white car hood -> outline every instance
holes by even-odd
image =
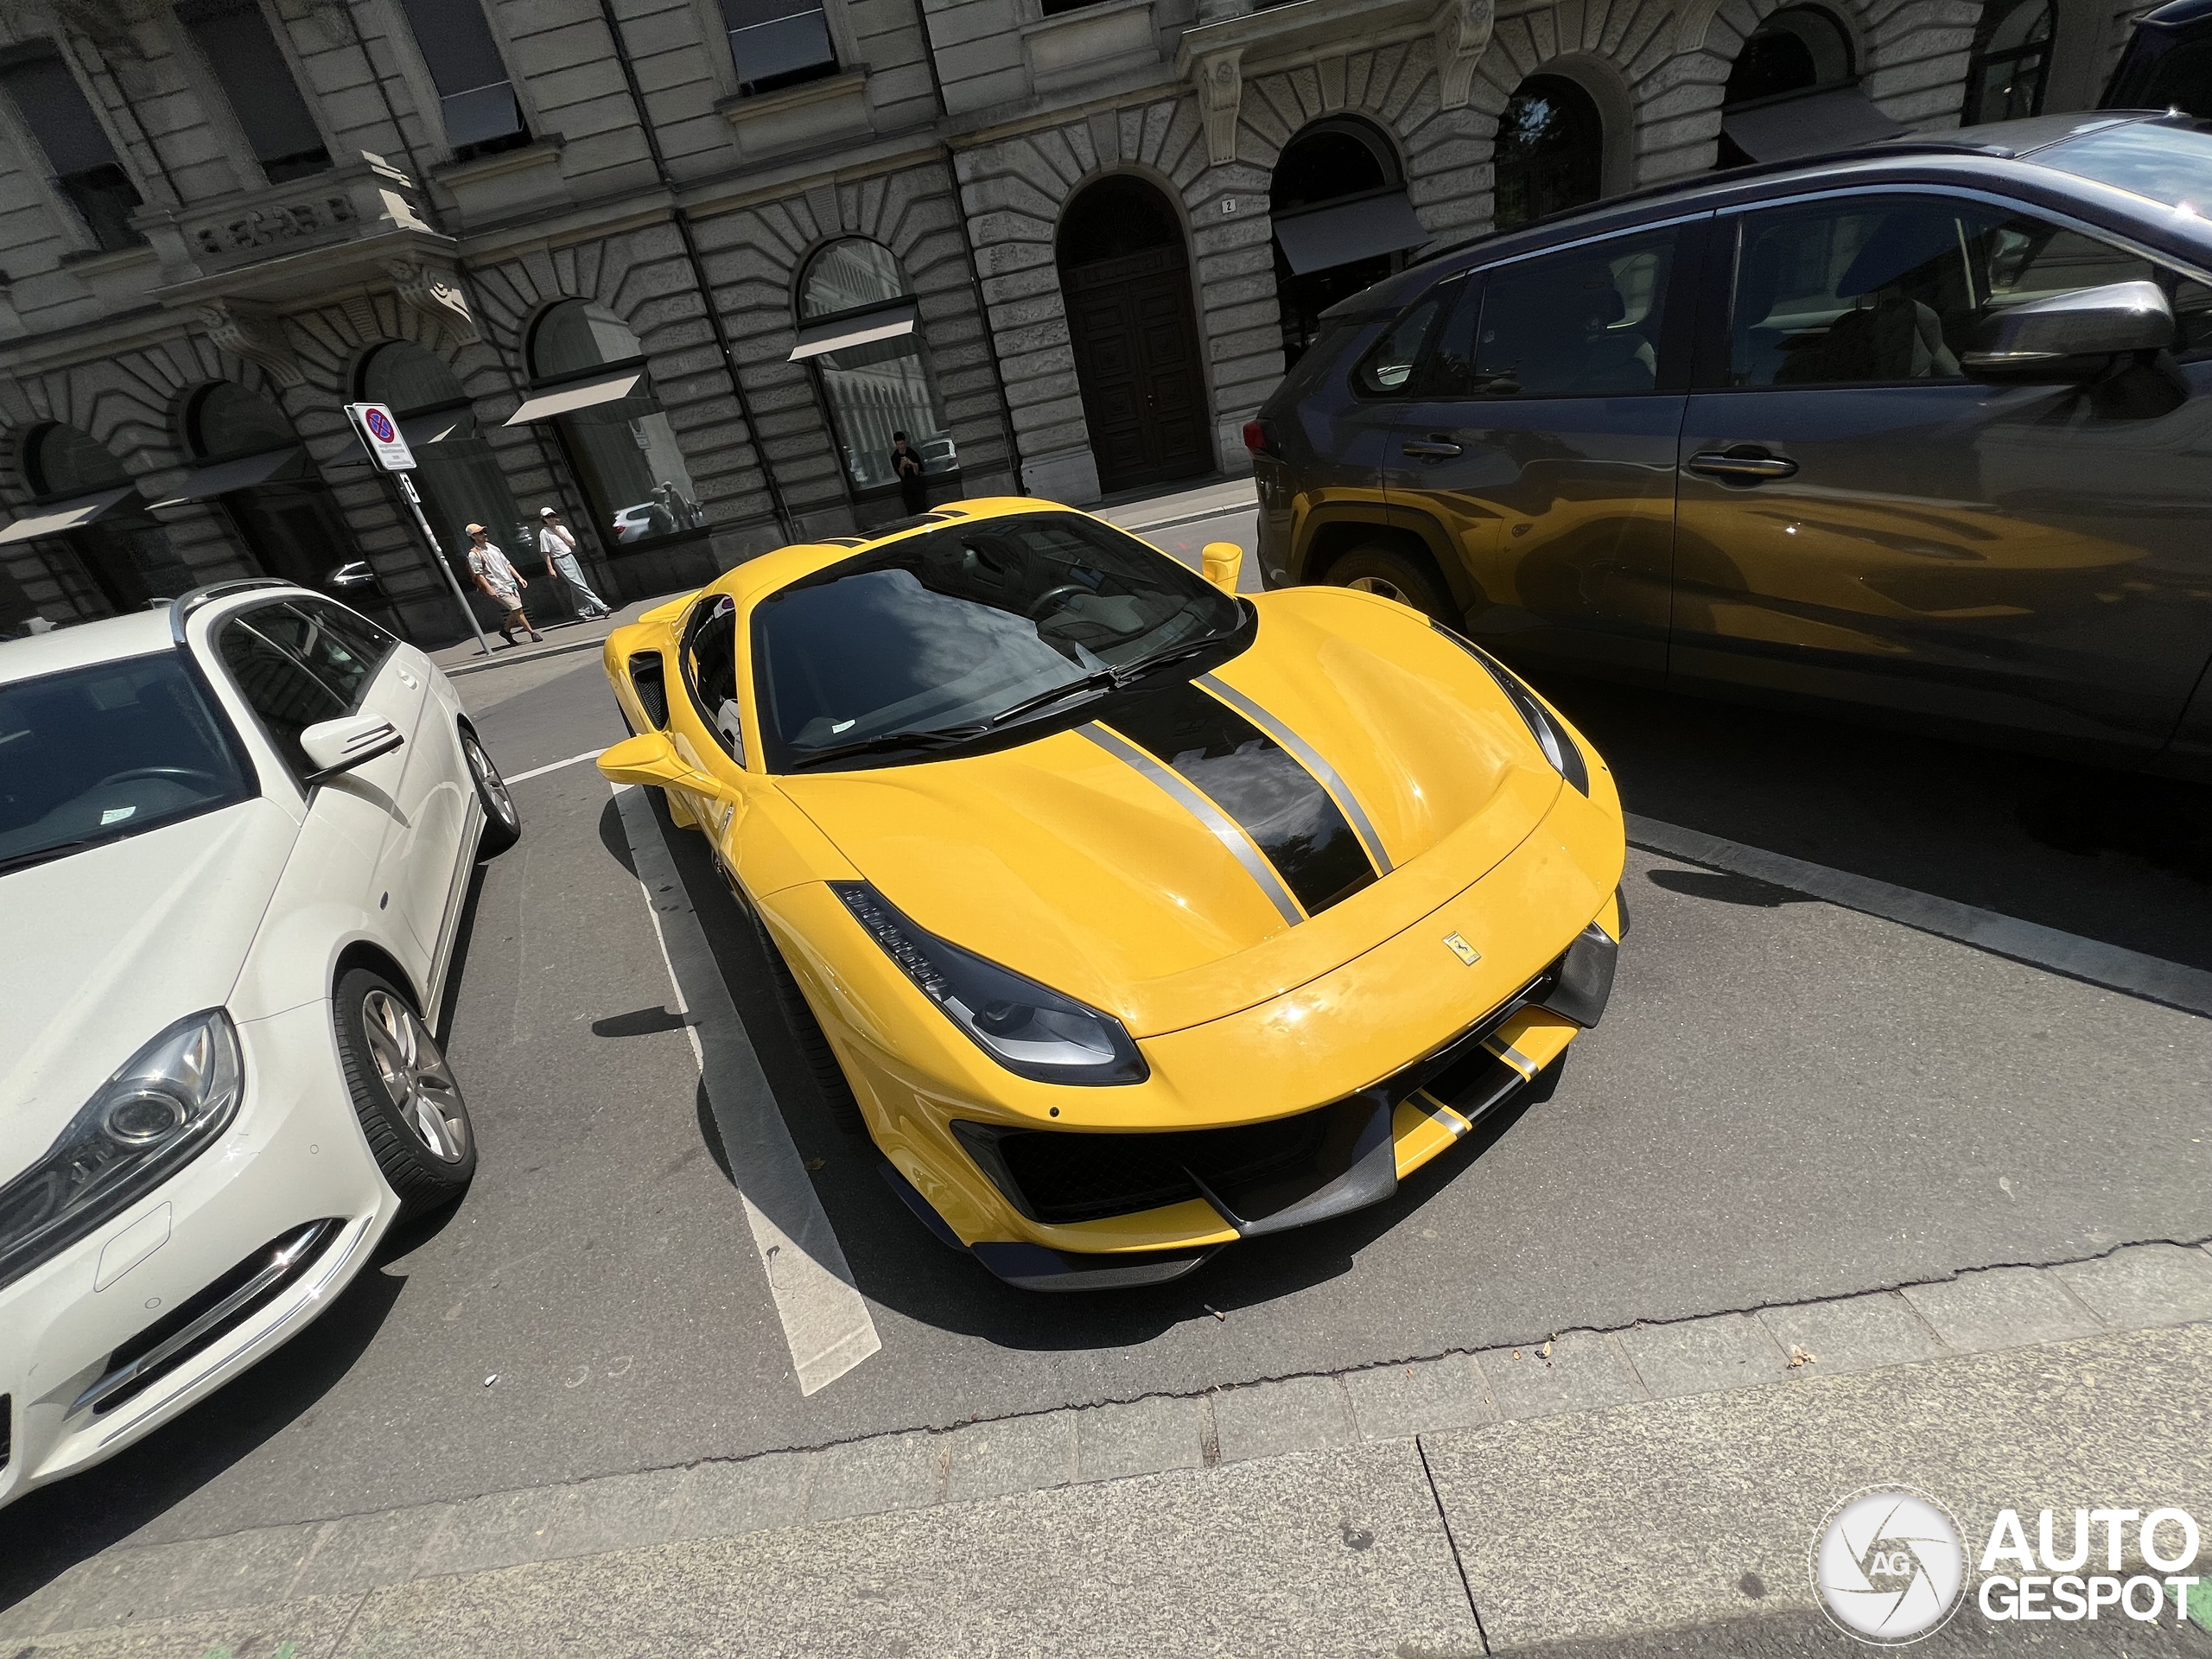
[[[0,1184],[17,1175],[46,1150],[98,1087],[162,1029],[181,1017],[226,1001],[297,836],[297,823],[275,804],[259,798],[0,877]]]

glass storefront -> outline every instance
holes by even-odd
[[[896,308],[902,300],[912,307],[912,290],[892,251],[864,238],[848,238],[827,245],[809,263],[800,286],[797,318],[805,336],[835,335],[838,325],[849,325],[851,334],[880,335],[810,354],[851,486],[856,493],[879,493],[897,489],[893,435],[903,431],[922,458],[925,474],[933,479],[958,471],[958,458],[916,315]]]

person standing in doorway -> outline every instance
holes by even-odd
[[[926,512],[928,505],[927,486],[923,474],[924,464],[922,457],[912,447],[906,432],[899,431],[893,434],[893,460],[905,510],[910,515]]]
[[[523,609],[519,589],[528,585],[499,547],[489,542],[485,525],[472,523],[466,527],[471,539],[467,560],[477,588],[501,607],[504,614],[498,629],[511,646],[520,643],[516,632],[526,632],[533,641],[542,642],[543,636],[531,626]]]
[[[611,610],[588,586],[577,554],[575,537],[555,508],[549,506],[540,509],[539,550],[544,556],[544,567],[549,578],[556,575],[566,583],[581,617],[586,620],[611,614]]]

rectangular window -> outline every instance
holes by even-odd
[[[742,94],[753,95],[834,74],[838,66],[825,12],[820,5],[805,6],[801,0],[721,0],[721,7]]]
[[[1462,305],[1438,351],[1439,370],[1462,375],[1466,395],[1534,397],[1611,397],[1655,391],[1660,334],[1674,237],[1668,231],[1625,238],[1567,253],[1507,265],[1490,273],[1483,296],[1478,330],[1461,327],[1467,308]]]
[[[458,160],[518,147],[531,141],[505,67],[478,0],[402,0],[409,22],[440,95],[442,118],[448,143]]]
[[[178,16],[221,85],[251,149],[270,183],[280,183],[327,169],[332,160],[257,0],[188,0],[178,7]]]
[[[105,131],[66,61],[51,41],[32,41],[0,55],[0,81],[46,156],[58,188],[69,199],[102,249],[119,249],[140,244],[145,239],[129,226],[129,218],[143,202],[118,161]]]

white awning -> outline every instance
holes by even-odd
[[[511,426],[526,424],[630,397],[644,377],[644,371],[630,370],[542,392],[527,398],[505,424]]]
[[[911,299],[898,305],[871,310],[862,314],[803,326],[788,360],[798,361],[842,349],[912,334],[918,321],[918,305]]]
[[[203,467],[191,474],[174,493],[149,505],[159,508],[204,500],[264,483],[302,457],[302,449],[296,446]]]
[[[1274,232],[1294,275],[1301,275],[1414,247],[1429,240],[1431,234],[1421,226],[1402,190],[1335,205],[1274,220]]]
[[[0,528],[0,546],[59,534],[87,525],[137,493],[136,486],[126,486],[44,507]]]
[[[1908,128],[1879,111],[1859,89],[1848,86],[1724,113],[1723,132],[1755,162],[1790,161],[1869,144],[1907,131]]]

